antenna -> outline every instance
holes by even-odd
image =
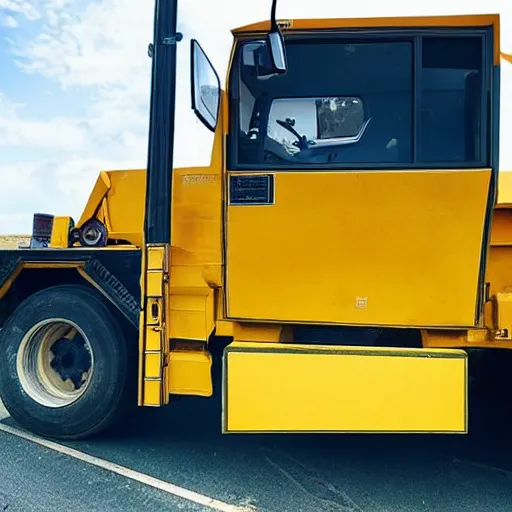
[[[273,0],[271,12],[271,32],[274,31],[278,30],[278,26],[276,16],[277,0]]]

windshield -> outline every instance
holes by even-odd
[[[240,60],[232,73],[232,108],[235,112],[236,143],[234,163],[247,166],[345,166],[349,165],[384,166],[423,164],[456,165],[480,163],[484,157],[486,131],[482,120],[483,36],[460,37],[426,37],[395,40],[378,39],[359,41],[334,38],[325,40],[290,40],[286,43],[288,70],[285,75],[264,75],[261,56],[262,40],[243,43]]]

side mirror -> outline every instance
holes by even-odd
[[[196,40],[191,40],[191,79],[192,109],[205,126],[214,132],[217,125],[219,114],[221,89],[220,80],[216,71],[199,44]]]
[[[287,63],[284,39],[279,29],[273,29],[268,35],[267,38],[274,71],[281,74],[286,73],[287,69]]]

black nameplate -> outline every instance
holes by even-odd
[[[254,175],[250,176],[230,175],[230,205],[270,205],[274,204],[274,175]]]

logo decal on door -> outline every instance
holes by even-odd
[[[229,181],[229,205],[274,205],[274,175],[231,175]]]
[[[366,309],[368,305],[368,297],[356,297],[356,304],[355,302],[356,309]]]

